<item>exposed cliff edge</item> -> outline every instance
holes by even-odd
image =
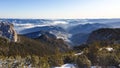
[[[17,34],[15,30],[14,29],[14,25],[6,21],[1,21],[0,24],[0,37],[2,37],[6,38],[10,41],[13,42],[17,42]]]

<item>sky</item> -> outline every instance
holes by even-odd
[[[55,19],[57,18],[62,19],[66,18],[64,19],[74,19],[78,18],[76,19],[85,18],[120,18],[120,0],[0,0],[0,18],[34,18],[32,19],[37,18],[41,19],[39,18],[45,19],[43,18],[51,19]]]

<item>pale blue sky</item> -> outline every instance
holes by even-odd
[[[120,18],[120,0],[0,0],[0,18]]]

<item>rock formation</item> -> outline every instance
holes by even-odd
[[[17,34],[15,30],[14,31],[14,27],[13,24],[10,23],[5,21],[1,21],[0,24],[0,36],[5,38],[9,39],[9,41],[13,42],[17,42]]]

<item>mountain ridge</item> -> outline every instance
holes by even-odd
[[[120,39],[120,28],[102,28],[97,30],[96,30],[91,33],[87,41],[88,42],[102,41],[119,41]]]

